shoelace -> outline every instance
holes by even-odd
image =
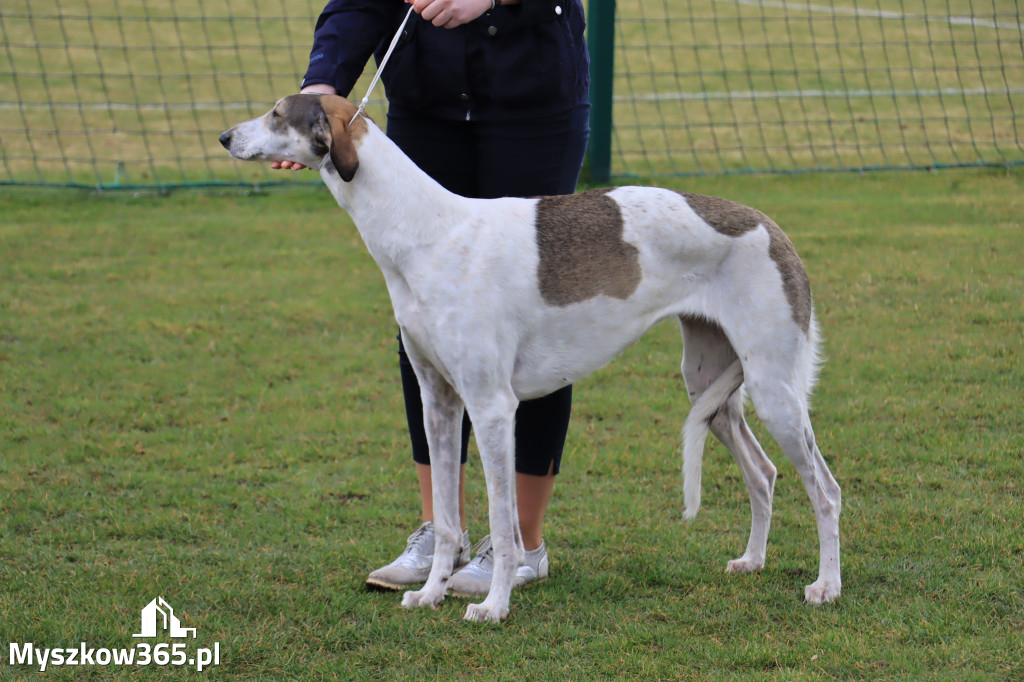
[[[424,543],[427,533],[433,530],[432,527],[428,528],[424,525],[417,529],[407,540],[407,546],[404,553],[409,553],[418,548]]]
[[[473,562],[479,561],[482,565],[484,561],[489,561],[493,564],[493,547],[489,535],[486,535],[476,544],[473,551],[475,555]]]

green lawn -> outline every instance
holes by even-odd
[[[686,412],[677,328],[659,326],[610,367],[579,384],[565,460],[546,532],[553,563],[549,581],[513,595],[511,619],[499,627],[463,623],[464,601],[451,600],[435,611],[404,611],[397,594],[364,591],[365,574],[394,556],[417,523],[418,505],[404,428],[395,352],[395,326],[381,277],[346,216],[323,189],[262,196],[179,194],[157,198],[5,190],[0,202],[0,679],[22,679],[32,668],[9,665],[9,646],[122,648],[137,645],[140,609],[160,595],[197,635],[188,648],[220,646],[222,663],[199,674],[180,667],[50,667],[47,679],[135,679],[143,675],[227,679],[975,679],[1018,680],[1024,678],[1024,475],[1024,359],[1024,172],[952,171],[939,173],[734,177],[671,182],[671,186],[738,199],[767,211],[791,236],[808,268],[827,345],[813,416],[820,446],[843,490],[844,595],[835,605],[812,609],[800,601],[818,566],[813,512],[793,468],[766,437],[761,440],[780,470],[768,567],[758,575],[730,576],[722,570],[745,544],[750,512],[738,468],[717,443],[706,452],[704,508],[693,524],[683,523],[678,433]],[[487,532],[480,464],[472,460],[468,478],[472,537]]]

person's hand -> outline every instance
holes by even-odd
[[[469,22],[479,17],[492,7],[492,0],[406,0],[423,19],[431,22],[434,26],[447,28],[451,29]]]
[[[317,84],[312,84],[301,89],[300,94],[313,93],[321,94],[336,95],[337,92],[333,85],[319,83]],[[297,171],[307,167],[302,164],[286,160],[281,161],[272,161],[270,165],[271,169],[283,169]]]

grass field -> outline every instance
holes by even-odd
[[[347,218],[323,190],[243,197],[183,193],[161,198],[5,191],[0,198],[0,680],[23,679],[32,668],[9,664],[9,646],[123,648],[138,644],[140,609],[162,595],[197,636],[188,648],[221,646],[221,664],[199,673],[182,668],[50,667],[46,679],[413,679],[880,679],[1019,680],[1024,678],[1024,475],[1024,365],[1020,341],[1024,332],[1024,172],[953,172],[704,179],[684,183],[687,189],[737,198],[766,210],[790,233],[809,270],[827,353],[813,413],[819,443],[845,493],[842,521],[844,594],[836,605],[811,609],[800,601],[818,566],[812,511],[793,468],[767,439],[761,438],[780,470],[768,567],[758,575],[726,576],[722,568],[745,544],[750,512],[738,470],[721,446],[711,446],[705,459],[705,505],[694,523],[683,523],[677,434],[686,412],[677,330],[662,324],[605,370],[579,384],[564,466],[545,532],[553,560],[551,580],[513,595],[511,619],[499,628],[464,623],[460,599],[432,611],[403,611],[398,595],[364,591],[365,574],[393,556],[417,523],[417,505],[400,404],[393,320],[381,277]],[[474,458],[469,471],[470,530],[475,539],[486,531],[481,469]]]

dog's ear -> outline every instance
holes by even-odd
[[[329,123],[330,135],[329,145],[331,160],[342,179],[347,183],[352,180],[359,165],[358,157],[348,127],[347,121],[335,115],[327,114],[327,119]]]
[[[333,136],[327,115],[322,109],[311,125],[310,135],[313,153],[321,158],[325,155],[329,153],[332,143]]]

